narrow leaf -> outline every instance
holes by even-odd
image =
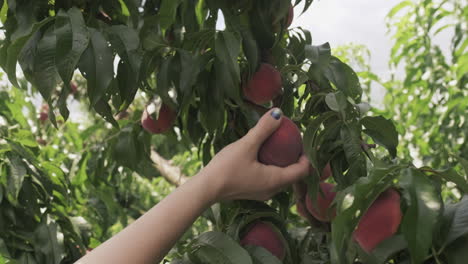
[[[57,43],[58,43],[55,60],[58,71],[65,85],[69,85],[80,58],[82,54],[88,46],[90,37],[84,20],[81,11],[75,7],[73,7],[66,12],[62,11],[59,12],[55,21],[55,32],[57,39]]]
[[[16,67],[19,55],[23,47],[32,35],[38,30],[49,22],[53,21],[54,17],[48,17],[40,22],[36,23],[27,34],[22,36],[18,38],[12,43],[8,46],[7,53],[6,61],[5,70],[11,83],[16,87],[20,87],[18,84],[16,74]]]
[[[457,239],[463,236],[468,235],[468,198],[466,195],[457,205],[452,221],[446,240],[443,245],[448,245],[455,241]]]
[[[370,136],[376,143],[384,146],[389,152],[392,157],[396,157],[396,153],[398,144],[398,134],[395,126],[392,121],[381,116],[374,117],[366,117],[361,120],[361,124],[367,129],[363,131]]]
[[[221,254],[228,262],[223,263],[229,263],[236,264],[234,263],[253,264],[252,260],[246,250],[244,249],[230,237],[223,233],[214,231],[210,231],[212,232],[203,233],[193,241],[191,246],[193,250],[194,254],[196,254],[204,248],[209,248]]]
[[[433,232],[438,220],[441,210],[442,203],[440,193],[437,189],[432,181],[424,174],[416,169],[411,168],[405,169],[401,180],[401,184],[406,194],[402,196],[406,198],[409,205],[402,220],[401,226],[403,234],[407,242],[411,257],[413,263],[417,264],[422,263],[428,254],[432,244]]]
[[[84,77],[87,79],[88,95],[92,106],[96,105],[104,96],[114,76],[113,67],[113,56],[112,51],[102,33],[95,29],[90,28],[91,37],[90,44],[82,55],[79,64],[79,68]]]
[[[16,204],[20,190],[21,190],[24,178],[27,172],[26,168],[24,164],[21,160],[19,156],[15,155],[8,155],[8,159],[10,163],[10,172],[7,176],[7,189],[6,187],[8,198],[11,198],[11,202]]]

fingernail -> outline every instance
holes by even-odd
[[[271,116],[277,120],[279,120],[281,118],[282,112],[279,108],[275,108],[271,113]]]

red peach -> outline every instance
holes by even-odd
[[[244,94],[247,99],[257,104],[264,104],[272,100],[278,96],[281,92],[282,85],[282,81],[280,72],[271,65],[266,63],[262,63],[257,71],[243,88]]]
[[[331,203],[332,203],[337,193],[331,190],[336,186],[332,184],[323,182],[318,185],[323,193],[323,195],[319,191],[317,198],[317,208],[313,202],[309,195],[307,193],[306,200],[306,205],[309,212],[313,217],[320,221],[325,222],[329,222],[335,217],[336,213],[336,209],[334,208],[330,210]]]
[[[258,160],[262,163],[268,165],[273,165],[281,167],[286,167],[297,162],[302,153],[302,140],[300,132],[297,126],[287,117],[283,117],[277,130],[271,134],[261,146],[258,155]]]
[[[78,87],[76,83],[75,82],[71,82],[70,85],[71,90],[71,94],[76,94],[78,90]]]
[[[162,104],[159,113],[158,119],[156,120],[153,119],[148,112],[146,108],[142,114],[141,123],[144,129],[150,133],[157,134],[165,132],[171,128],[173,123],[175,120],[177,115],[175,111],[173,111],[170,107],[165,104]]]
[[[47,112],[41,111],[43,112],[40,112],[39,116],[39,120],[42,122],[46,122],[44,121],[48,120],[49,117]]]
[[[400,205],[400,195],[395,189],[388,189],[380,195],[373,203],[361,218],[357,228],[353,234],[354,239],[355,239],[364,251],[370,252],[382,241],[394,235],[397,231],[401,221],[402,215]]]
[[[261,221],[258,221],[252,225],[246,234],[242,238],[240,242],[242,246],[249,245],[253,245],[262,247],[269,251],[273,255],[277,257],[278,259],[283,260],[286,254],[285,247],[284,243],[282,239],[281,234],[277,233],[269,224]]]

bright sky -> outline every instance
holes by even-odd
[[[392,43],[390,36],[387,36],[387,31],[385,23],[385,17],[392,7],[399,3],[402,0],[315,0],[309,10],[304,14],[300,16],[301,7],[296,7],[295,12],[296,16],[292,26],[301,26],[311,31],[314,45],[320,44],[324,42],[329,42],[332,48],[344,44],[350,43],[363,44],[368,47],[371,52],[371,62],[372,70],[380,75],[386,75],[388,72],[388,60]]]
[[[332,48],[341,45],[349,43],[362,44],[366,46],[371,52],[371,70],[382,78],[387,79],[390,75],[390,70],[388,64],[390,53],[393,43],[391,36],[388,35],[385,18],[389,11],[403,0],[315,0],[309,9],[305,14],[301,15],[303,5],[301,5],[295,8],[295,17],[292,26],[300,26],[311,31],[314,46],[325,42],[329,42]],[[451,32],[446,30],[432,39],[439,45],[446,56],[450,57],[449,47],[451,39]],[[382,102],[384,91],[383,87],[375,86],[371,90],[372,98],[372,105],[382,107]],[[404,73],[401,64],[396,72],[398,76]]]
[[[313,45],[317,45],[325,42],[329,42],[332,48],[341,45],[350,43],[361,44],[365,45],[371,52],[371,70],[375,73],[382,77],[389,77],[389,71],[388,64],[392,43],[391,39],[387,32],[387,28],[385,22],[385,18],[391,8],[402,0],[315,0],[309,9],[305,14],[299,15],[302,11],[302,5],[295,8],[295,17],[292,26],[300,26],[312,32]],[[371,92],[374,106],[381,106],[385,90],[381,87],[373,87]]]

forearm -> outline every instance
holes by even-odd
[[[123,263],[156,263],[161,260],[196,219],[200,215],[215,201],[216,194],[214,191],[217,189],[209,186],[205,176],[202,172],[177,189],[171,194],[134,222],[118,234],[107,241],[77,262],[81,264],[101,263],[103,264],[110,263],[114,264]]]

